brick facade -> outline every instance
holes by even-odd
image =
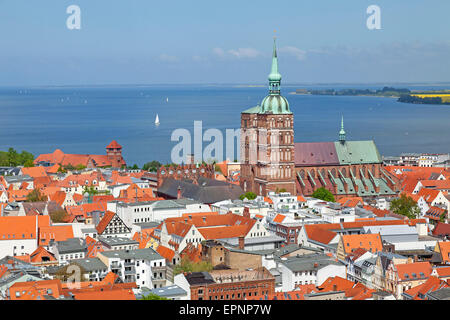
[[[214,164],[203,164],[198,166],[195,164],[188,164],[186,165],[179,165],[175,167],[169,166],[162,166],[158,169],[157,174],[157,187],[160,187],[163,182],[165,178],[172,178],[176,180],[183,180],[187,179],[191,180],[195,182],[199,177],[203,177],[207,178],[214,179],[215,175]]]
[[[293,114],[277,114],[241,113],[241,178],[240,180],[241,188],[246,192],[250,191],[260,195],[266,196],[269,191],[275,191],[283,189],[292,194],[296,194],[294,162],[294,143]]]
[[[223,280],[221,283],[217,274],[217,270],[210,273],[215,280],[215,283],[198,284],[190,286],[191,300],[244,300],[248,297],[263,295],[270,295],[275,293],[275,279],[266,268],[261,268],[252,272],[258,272],[258,276],[253,280],[242,280],[244,281],[235,280],[239,276],[240,272],[226,271],[229,275],[234,273],[233,280],[229,280],[229,276],[224,275]]]

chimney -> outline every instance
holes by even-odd
[[[248,207],[244,207],[243,214],[244,217],[250,218],[250,214],[249,209]]]
[[[178,186],[177,193],[177,199],[181,199],[181,188],[182,187]]]
[[[245,246],[245,241],[243,236],[239,236],[238,241],[239,245],[239,249],[243,250]]]

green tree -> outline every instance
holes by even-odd
[[[34,164],[33,160],[28,160],[24,163],[24,167],[34,167]]]
[[[46,201],[48,200],[47,196],[42,194],[39,189],[33,189],[27,196],[25,202],[35,202]]]
[[[83,194],[86,193],[88,193],[90,195],[95,195],[99,194],[99,191],[94,188],[96,187],[90,186],[84,186],[83,189]]]
[[[160,162],[156,161],[150,161],[152,162],[148,162],[143,165],[142,169],[146,171],[156,172],[162,165]]]
[[[333,195],[330,191],[323,187],[320,187],[313,192],[312,197],[318,199],[330,202],[334,202],[335,200],[334,196]]]
[[[78,170],[82,170],[86,168],[88,168],[84,165],[80,164],[76,166],[75,169]]]
[[[31,161],[32,163],[34,160],[34,155],[26,151],[22,151],[19,156],[20,165],[26,165],[24,164]]]
[[[72,171],[77,169],[70,163],[63,168],[67,171]]]
[[[180,262],[180,263],[175,266],[173,272],[174,276],[175,275],[185,272],[201,272],[205,271],[208,272],[213,270],[213,268],[212,264],[206,261],[194,262],[189,259],[185,257],[183,257]]]
[[[248,193],[242,194],[239,198],[240,200],[244,200],[246,197],[249,201],[250,200],[256,199],[257,195],[255,193],[251,192],[246,192]]]
[[[411,219],[417,218],[421,212],[420,209],[417,204],[410,196],[406,196],[405,194],[401,194],[400,198],[394,199],[391,201],[390,210],[397,214],[403,215]]]
[[[157,295],[153,293],[149,293],[148,295],[144,296],[140,299],[138,300],[169,300],[168,298],[162,297]]]
[[[14,148],[9,148],[8,151],[8,161],[10,166],[17,166],[21,164],[20,161],[20,156]]]
[[[23,165],[26,163],[33,162],[34,158],[34,156],[30,153],[26,151],[22,151],[20,154],[13,148],[9,148],[7,152],[3,151],[0,151],[0,166],[16,166]]]
[[[441,214],[440,218],[440,222],[445,222],[447,215],[447,210],[446,210]]]
[[[49,213],[49,215],[53,223],[59,223],[66,222],[66,219],[68,215],[66,211],[64,210],[57,210]]]

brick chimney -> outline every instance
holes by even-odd
[[[250,214],[249,209],[248,207],[244,207],[243,214],[244,217],[250,218]]]
[[[242,251],[245,247],[245,241],[243,236],[239,236],[238,241],[239,245],[239,249],[242,249]]]
[[[178,186],[177,193],[177,199],[181,199],[182,198],[181,193],[181,188],[182,187]]]

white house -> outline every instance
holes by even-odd
[[[146,201],[142,202],[126,203],[114,201],[112,202],[108,202],[107,209],[117,214],[128,227],[132,227],[134,223],[162,221],[168,218],[181,217],[183,214],[188,213],[211,212],[210,206],[188,199],[176,199],[174,200]]]
[[[146,287],[151,289],[156,288],[161,288],[166,286],[166,260],[150,247],[145,249],[111,251],[106,251],[98,253],[97,257],[108,267],[108,272],[111,271],[117,273],[122,278],[124,282],[135,282],[138,288]]]
[[[38,216],[5,216],[0,218],[0,258],[8,255],[11,256],[17,256],[30,254],[37,249],[38,235]]]
[[[346,276],[346,269],[345,265],[334,260],[325,254],[314,253],[286,258],[282,258],[278,265],[278,270],[280,271],[282,280],[282,291],[293,291],[297,285],[303,285],[312,284],[319,287],[327,278],[337,276],[345,278]]]

